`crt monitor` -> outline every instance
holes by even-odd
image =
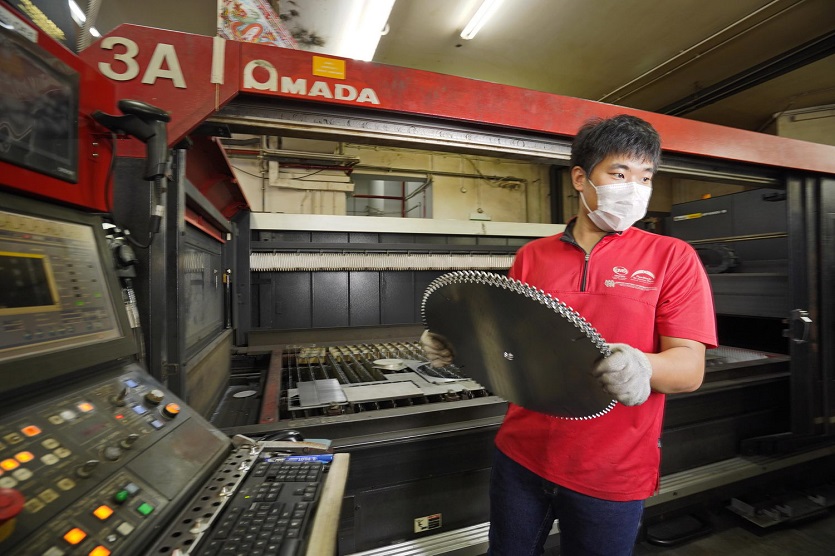
[[[135,348],[100,218],[79,211],[0,192],[0,396],[23,388],[55,379],[70,378],[95,367],[134,354]]]

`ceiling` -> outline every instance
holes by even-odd
[[[458,34],[481,0],[396,0],[389,21],[389,32],[381,37],[373,62],[438,72],[626,106],[755,131],[770,131],[775,115],[785,111],[835,104],[835,0],[505,0],[494,16],[475,38],[465,42]],[[216,0],[144,0],[102,0],[96,26],[103,34],[122,21],[207,35],[214,35]],[[324,53],[342,40],[348,6],[361,0],[279,0],[280,13],[299,12],[287,23],[289,29],[304,29],[325,39],[325,46],[309,48]]]

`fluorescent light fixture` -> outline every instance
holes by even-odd
[[[343,38],[340,45],[333,54],[363,61],[372,60],[377,47],[393,7],[395,0],[354,0],[350,14],[345,22],[344,27],[348,32]]]
[[[74,0],[68,0],[68,4],[70,9],[72,18],[76,23],[80,27],[82,27],[86,20],[86,16],[83,11],[79,6]],[[91,27],[88,32],[94,37],[99,38],[101,35],[95,27]]]
[[[86,21],[86,17],[84,12],[74,0],[68,0],[68,4],[70,9],[73,20],[80,26]]]
[[[469,40],[473,38],[494,14],[504,0],[484,0],[470,20],[466,25],[460,35],[462,39]]]

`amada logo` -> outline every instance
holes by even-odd
[[[653,273],[647,270],[636,270],[630,277],[631,280],[647,284],[651,284],[655,282],[655,277]]]

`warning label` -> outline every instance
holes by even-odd
[[[417,518],[414,521],[414,532],[417,533],[433,530],[441,527],[442,523],[441,514],[439,513],[423,517]]]

